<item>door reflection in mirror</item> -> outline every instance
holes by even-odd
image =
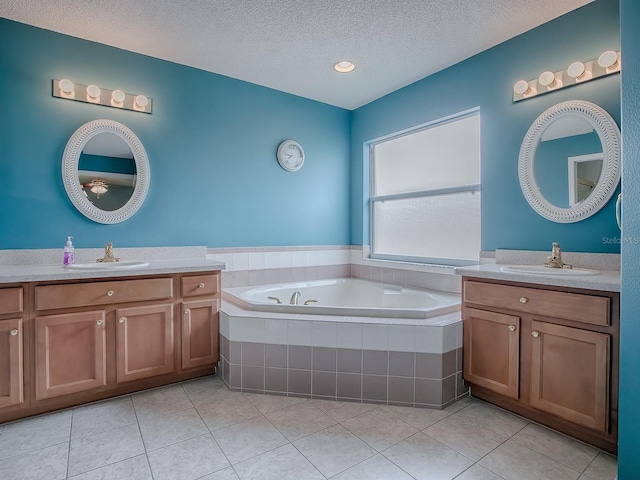
[[[544,131],[535,153],[534,170],[536,182],[540,192],[549,203],[561,208],[568,208],[582,202],[591,195],[601,175],[603,162],[603,148],[599,137],[597,133],[589,122],[576,115],[568,115],[552,122]]]
[[[123,207],[129,200],[133,194],[137,178],[136,166],[132,151],[125,141],[120,138],[116,133],[105,132],[94,136],[83,146],[78,165],[78,180],[82,186],[82,190],[87,199],[98,208],[105,211],[114,211]]]

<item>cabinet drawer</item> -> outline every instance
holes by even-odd
[[[59,285],[39,286],[35,288],[35,310],[40,310],[110,304],[173,298],[173,283],[171,278],[154,278],[152,279],[128,280],[101,282],[93,282]]]
[[[23,310],[23,290],[20,286],[15,288],[8,288],[0,289],[0,314],[4,314],[21,313]]]
[[[205,274],[207,275],[185,276],[181,277],[181,291],[183,297],[188,297],[208,295],[212,295],[217,294],[220,290],[220,274]]]
[[[470,281],[464,281],[463,301],[474,304],[502,308],[517,311],[598,325],[610,326],[610,299],[606,297],[544,290],[522,287],[500,285]]]

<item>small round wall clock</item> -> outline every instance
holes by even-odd
[[[300,144],[293,140],[284,140],[279,146],[277,152],[277,158],[279,163],[282,168],[290,172],[299,170],[303,165],[305,157],[304,151]]]

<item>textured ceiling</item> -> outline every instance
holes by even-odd
[[[0,17],[217,73],[349,109],[358,107],[588,3],[593,0],[240,0],[0,0]],[[351,74],[338,74],[331,69],[335,61],[350,59],[358,66]]]

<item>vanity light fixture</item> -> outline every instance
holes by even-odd
[[[347,73],[352,72],[355,68],[355,64],[352,62],[347,60],[343,60],[336,63],[335,63],[333,67],[336,72],[343,73]]]
[[[67,79],[53,79],[53,96],[59,98],[100,105],[151,114],[153,102],[151,98],[141,94],[129,94],[119,89],[111,90],[100,87],[94,84],[86,85],[75,83]]]
[[[620,64],[620,52],[612,50],[607,50],[600,55],[599,58],[585,62],[577,61],[572,62],[565,70],[555,71],[545,71],[541,73],[537,79],[529,80],[518,80],[513,87],[513,101],[515,102],[574,85],[619,72],[621,67]]]

